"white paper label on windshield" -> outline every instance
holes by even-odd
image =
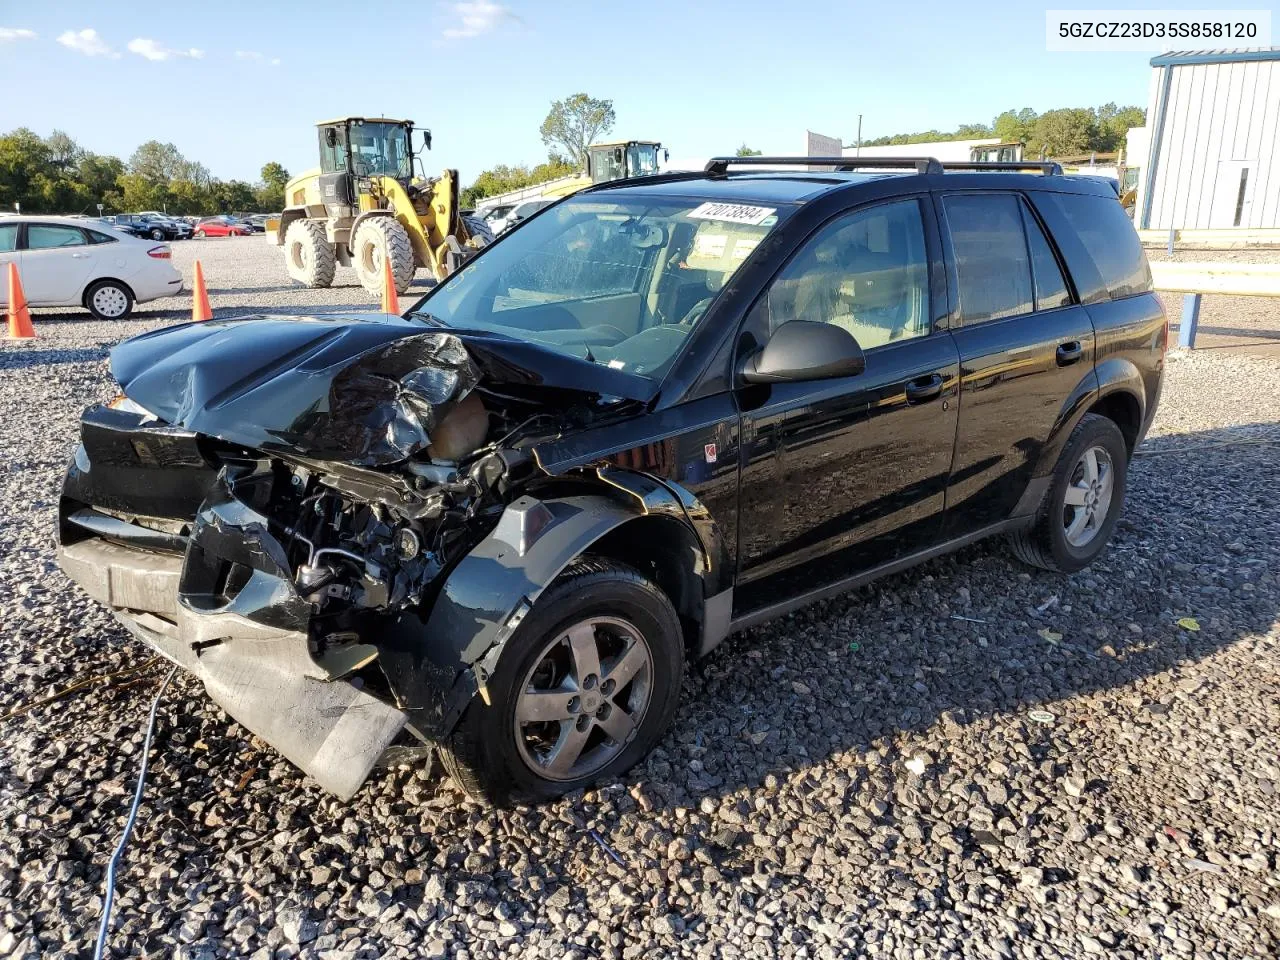
[[[732,255],[733,259],[742,260],[746,258],[758,245],[760,241],[755,238],[737,238],[733,250]]]
[[[776,212],[776,208],[772,208],[730,203],[708,202],[702,204],[687,215],[690,219],[714,220],[755,225],[759,225],[770,216]]]
[[[698,233],[695,242],[695,254],[712,258],[719,258],[723,256],[726,248],[728,237],[724,234],[716,234]]]

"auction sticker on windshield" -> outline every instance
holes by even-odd
[[[714,202],[705,202],[686,215],[691,219],[715,220],[755,225],[759,225],[776,212],[776,208],[771,208],[749,205]]]

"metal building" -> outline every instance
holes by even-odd
[[[1155,229],[1187,229],[1274,228],[1280,224],[1280,48],[1165,53],[1154,58],[1146,126],[1150,143],[1140,179],[1137,203],[1139,227]],[[1131,162],[1143,163],[1135,154]]]

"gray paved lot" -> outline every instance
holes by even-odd
[[[1131,472],[1129,503],[1112,548],[1093,569],[1071,578],[1027,571],[994,542],[737,636],[689,675],[675,733],[625,781],[545,807],[495,813],[463,798],[434,765],[380,771],[350,805],[331,800],[209,703],[196,683],[179,679],[161,712],[160,748],[117,903],[116,955],[206,957],[849,957],[1264,957],[1280,952],[1280,357],[1214,350],[1172,360],[1158,423]],[[0,714],[85,678],[144,664],[149,655],[55,569],[51,536],[61,475],[83,406],[113,395],[104,350],[122,337],[171,322],[190,306],[162,302],[123,325],[95,324],[84,314],[36,314],[37,341],[0,348]],[[0,722],[0,956],[86,956],[101,906],[102,868],[123,822],[141,745],[141,724],[162,669],[155,666]],[[292,289],[276,252],[254,238],[178,245],[175,258],[185,271],[198,251],[219,313],[371,305],[355,283],[327,292]],[[1280,330],[1280,307],[1253,300],[1251,308]]]

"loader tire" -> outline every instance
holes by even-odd
[[[289,225],[286,234],[285,246],[286,266],[290,277],[310,288],[326,288],[331,286],[336,272],[336,257],[333,245],[328,242],[324,225],[317,220],[299,219]]]
[[[357,228],[352,246],[352,261],[362,286],[371,294],[380,295],[383,289],[384,275],[384,258],[389,256],[397,293],[406,293],[414,278],[416,266],[413,249],[407,231],[399,221],[390,216],[378,216],[364,220]]]
[[[466,230],[470,234],[471,238],[480,241],[477,245],[480,249],[494,243],[495,237],[487,222],[480,218],[463,215],[461,219]]]

